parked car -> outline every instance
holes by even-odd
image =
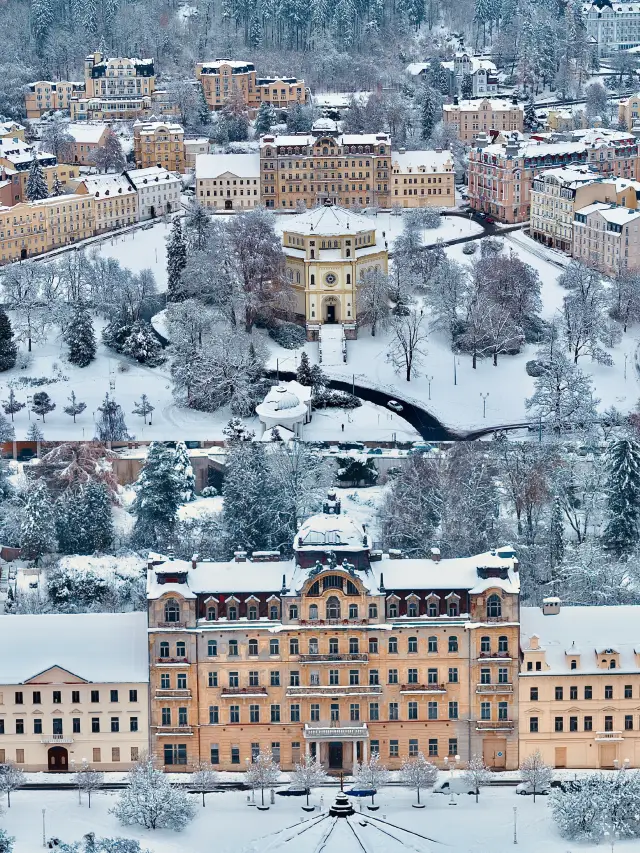
[[[295,786],[293,785],[286,789],[276,791],[277,795],[286,797],[295,796],[305,796],[307,793],[307,789],[302,786]]]
[[[495,220],[490,216],[486,216],[486,223],[489,224],[494,224],[495,222]]]
[[[30,448],[21,448],[17,455],[17,461],[22,462],[27,462],[34,458],[36,454],[34,450]]]
[[[516,787],[516,794],[523,795],[533,795],[534,791],[534,785],[529,781],[520,782]],[[535,791],[536,795],[547,795],[550,791],[551,786],[549,784],[537,786]]]
[[[377,793],[377,789],[359,788],[355,787],[345,791],[346,794],[350,796],[361,797],[369,797],[373,796]]]
[[[397,401],[392,399],[387,402],[386,406],[396,412],[402,412],[403,408],[402,404]]]
[[[480,791],[460,777],[452,780],[448,779],[435,785],[433,789],[433,793],[452,794],[465,794],[476,795]]]

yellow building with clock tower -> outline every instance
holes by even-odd
[[[357,286],[367,271],[377,269],[385,275],[388,271],[388,246],[383,233],[377,233],[375,219],[327,203],[304,213],[288,217],[283,233],[283,249],[286,260],[286,277],[294,292],[296,318],[306,326],[308,339],[316,340],[323,324],[341,324],[346,338],[355,338],[357,334]]]

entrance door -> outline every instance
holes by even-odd
[[[336,321],[336,305],[327,305],[326,310],[326,323],[330,324],[334,324]]]
[[[600,744],[599,750],[600,756],[600,768],[614,768],[614,762],[617,756],[617,748],[616,744]]]
[[[567,764],[567,747],[555,747],[555,753],[554,762],[556,768],[566,768]]]
[[[504,769],[506,765],[506,740],[495,738],[483,741],[483,756],[485,764],[492,769]]]
[[[225,205],[224,209],[227,210],[232,210],[233,208],[232,199],[225,199]]]
[[[48,768],[49,772],[64,772],[68,771],[68,752],[66,748],[61,746],[53,746],[48,751]]]
[[[329,742],[329,769],[342,769],[343,755],[343,744],[340,742]]]

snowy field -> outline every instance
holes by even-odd
[[[46,837],[57,837],[66,842],[77,840],[90,831],[102,837],[119,835],[140,840],[142,846],[156,853],[239,853],[263,850],[270,841],[270,835],[305,818],[299,798],[276,797],[276,804],[264,813],[246,806],[246,792],[236,791],[207,794],[207,808],[199,808],[195,820],[181,833],[164,830],[151,831],[138,827],[121,827],[109,811],[115,802],[118,792],[94,793],[91,810],[78,804],[77,790],[65,791],[17,791],[12,796],[12,805],[1,818],[1,826],[17,838],[13,853],[39,853],[42,849],[42,814],[45,809]],[[513,786],[482,790],[478,805],[472,796],[464,795],[457,797],[455,810],[451,807],[447,796],[423,792],[424,811],[411,809],[415,794],[402,788],[384,788],[376,799],[381,807],[377,816],[431,838],[437,843],[430,843],[415,837],[410,850],[426,853],[441,849],[464,853],[506,853],[513,849],[514,811],[517,806],[517,842],[520,853],[595,853],[608,846],[570,842],[557,835],[546,798],[518,797]],[[338,787],[317,789],[310,800],[318,805],[322,796],[325,810],[330,804]],[[638,840],[616,841],[616,850],[633,851],[638,849]],[[291,849],[306,851],[303,834],[299,847]]]

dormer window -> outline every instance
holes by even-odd
[[[258,616],[258,609],[256,605],[251,605],[248,609],[248,619],[252,621],[253,621],[257,620]]]
[[[274,621],[278,620],[279,616],[279,609],[277,605],[271,605],[269,609],[269,616],[270,620]]]
[[[235,621],[237,618],[237,607],[234,605],[229,605],[227,609],[227,618],[231,621]]]
[[[407,612],[408,616],[413,618],[418,616],[418,605],[416,601],[411,601],[408,605]]]
[[[574,658],[572,658],[570,662],[570,669],[572,670],[576,670],[577,668],[577,660]]]
[[[207,619],[208,621],[212,621],[216,620],[217,616],[217,611],[215,606],[209,606],[207,609]]]

